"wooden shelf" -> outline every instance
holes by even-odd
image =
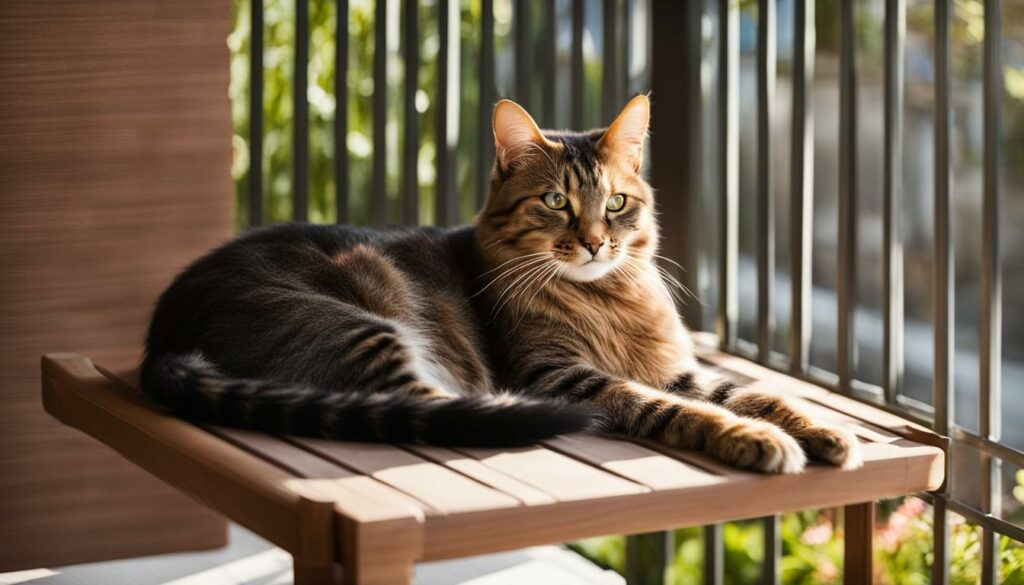
[[[700,454],[651,443],[642,444],[593,435],[570,435],[525,449],[459,449],[417,445],[367,444],[276,436],[219,427],[199,427],[170,416],[144,399],[138,391],[135,352],[96,353],[94,361],[74,354],[49,355],[43,360],[44,404],[54,417],[95,437],[150,473],[284,548],[295,557],[298,582],[329,582],[342,564],[350,583],[407,583],[413,562],[459,557],[605,534],[637,533],[762,516],[810,508],[842,506],[939,488],[944,480],[944,439],[904,420],[737,358],[706,350],[703,359],[790,397],[826,420],[848,425],[862,441],[865,466],[850,472],[812,463],[801,475],[763,475],[734,469]]]

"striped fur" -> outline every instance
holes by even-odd
[[[814,421],[780,398],[738,387],[701,366],[694,357],[692,341],[678,315],[671,294],[655,263],[658,238],[652,191],[639,175],[648,104],[646,96],[635,97],[609,129],[578,134],[532,130],[509,133],[508,141],[532,136],[537,147],[509,149],[528,158],[528,164],[497,164],[487,205],[477,220],[477,239],[485,272],[492,274],[482,293],[492,307],[490,329],[502,359],[497,365],[498,382],[534,397],[589,405],[601,413],[602,430],[705,451],[727,462],[750,469],[787,473],[801,471],[808,456],[845,467],[860,465],[857,442],[850,432]],[[515,125],[534,126],[531,118],[512,104],[495,116],[505,118],[496,131]],[[564,194],[570,203],[563,209],[550,209],[541,198],[548,190]],[[597,261],[605,266],[603,275],[592,280],[579,270]],[[617,193],[626,194],[625,208],[610,213],[606,202]],[[596,234],[604,243],[596,255],[584,244]]]
[[[541,132],[522,108],[504,100],[495,109],[496,162],[487,203],[472,228],[365,230],[344,226],[287,225],[249,232],[190,266],[162,296],[152,318],[142,370],[143,390],[181,416],[273,432],[358,440],[424,442],[455,445],[523,445],[563,432],[597,430],[703,450],[733,465],[769,472],[793,473],[802,469],[808,456],[848,468],[859,464],[857,442],[849,432],[816,422],[781,399],[736,385],[701,366],[694,357],[692,342],[656,263],[658,237],[653,192],[640,176],[649,105],[646,96],[635,97],[608,129],[583,133]],[[609,202],[621,193],[621,208]]]

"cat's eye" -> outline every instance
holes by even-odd
[[[620,193],[613,196],[607,200],[606,207],[610,211],[620,211],[624,207],[626,200],[626,195]]]
[[[549,208],[556,210],[564,209],[568,203],[568,199],[562,194],[555,192],[548,192],[543,195],[542,199]]]

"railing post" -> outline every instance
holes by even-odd
[[[627,536],[626,541],[626,553],[625,580],[628,585],[664,585],[667,567],[671,564],[674,554],[674,534],[669,531]]]
[[[844,507],[844,585],[870,585],[872,581],[872,545],[875,508],[873,502],[849,505]]]
[[[673,266],[664,267],[691,290],[698,290],[696,278],[699,243],[699,195],[701,191],[701,153],[702,103],[700,70],[701,60],[701,3],[670,0],[654,0],[652,4],[652,99],[658,114],[652,118],[650,154],[650,180],[658,194],[657,204],[663,229],[662,254],[684,266],[686,273]],[[700,303],[692,300],[681,308],[686,321],[692,328],[702,328]]]
[[[952,238],[952,175],[951,138],[952,122],[951,97],[952,63],[951,44],[952,0],[934,0],[934,45],[935,80],[934,133],[934,253],[933,310],[934,345],[933,402],[935,411],[933,429],[940,435],[950,437],[954,420],[953,384],[954,360],[954,252]],[[947,451],[945,488],[938,493],[934,503],[934,558],[932,570],[932,584],[937,585],[948,585],[951,554],[948,502],[953,450]]]

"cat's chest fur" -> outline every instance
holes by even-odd
[[[660,281],[645,280],[610,294],[589,298],[590,302],[574,303],[572,310],[563,315],[563,319],[584,341],[584,358],[602,371],[655,387],[662,387],[673,381],[693,359],[693,346],[692,341],[678,314],[670,297]]]

